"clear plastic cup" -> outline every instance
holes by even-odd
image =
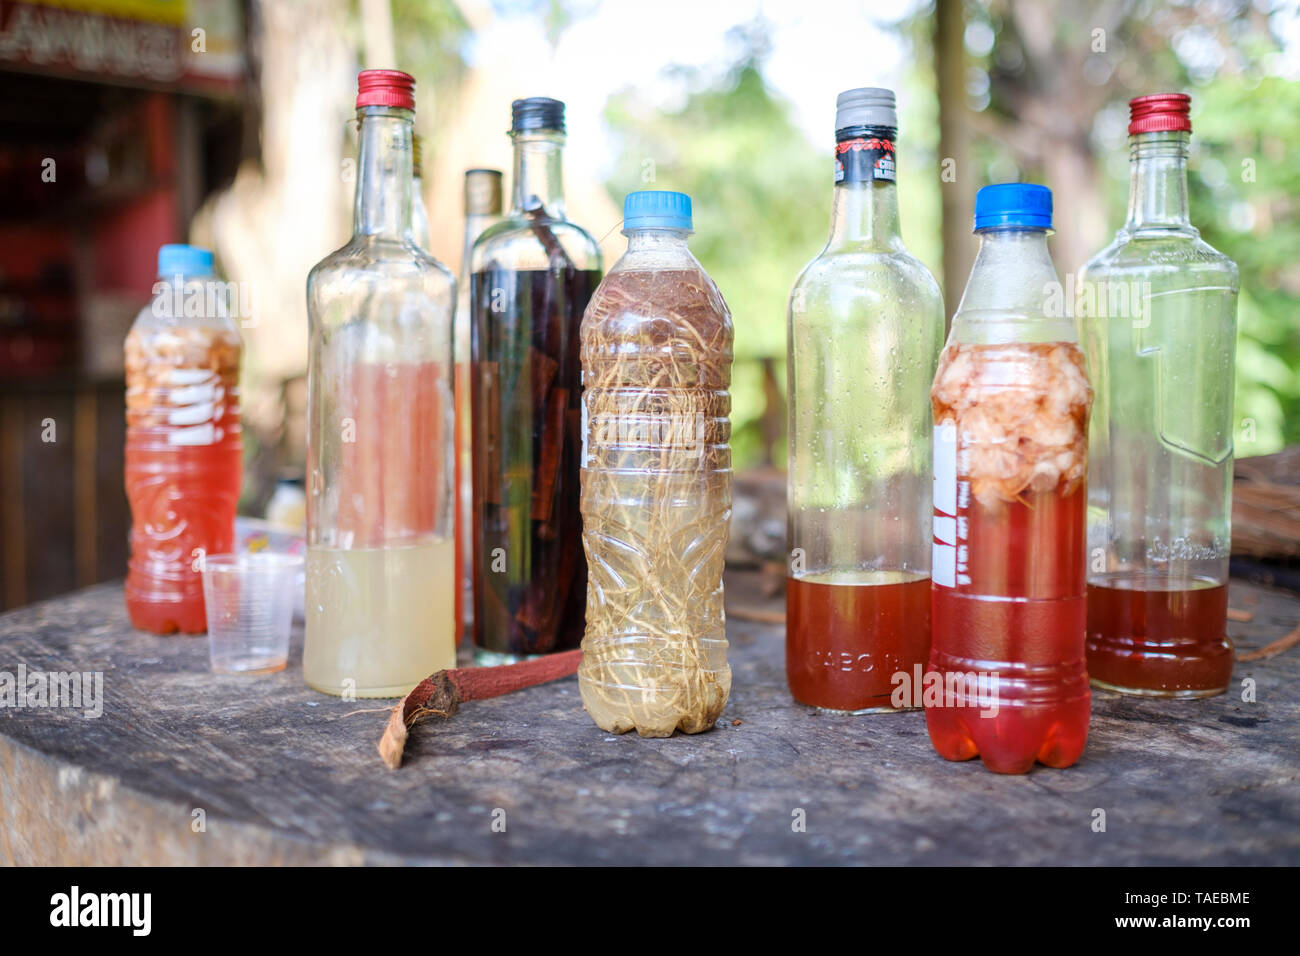
[[[287,663],[295,591],[303,561],[300,556],[277,553],[207,555],[203,562],[203,583],[212,672],[223,674],[246,674],[269,673],[283,669]]]

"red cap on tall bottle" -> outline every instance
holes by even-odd
[[[1170,131],[1191,131],[1190,110],[1190,95],[1179,93],[1161,93],[1134,98],[1129,102],[1130,118],[1128,132],[1130,136],[1144,133]]]
[[[372,106],[383,106],[414,110],[415,104],[414,91],[415,81],[413,77],[403,71],[383,69],[362,70],[358,75],[358,93],[356,101],[356,108]]]

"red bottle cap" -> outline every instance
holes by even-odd
[[[382,69],[362,70],[358,75],[358,92],[356,103],[358,109],[369,106],[386,106],[414,110],[415,104],[414,91],[415,81],[413,77],[402,71]]]
[[[1130,136],[1143,133],[1167,131],[1191,131],[1190,110],[1190,96],[1179,93],[1163,93],[1138,97],[1130,100],[1130,120],[1128,131]]]

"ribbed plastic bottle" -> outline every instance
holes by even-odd
[[[982,188],[975,199],[975,228],[982,242],[939,364],[931,394],[935,433],[931,657],[923,691],[929,735],[939,755],[955,761],[978,756],[995,773],[1024,773],[1036,762],[1066,768],[1079,758],[1087,737],[1091,699],[1083,651],[1086,605],[1084,520],[1088,414],[1092,393],[1046,240],[1051,224],[1051,192],[1043,186],[1004,183]]]
[[[655,737],[709,730],[720,715],[730,692],[731,670],[727,663],[722,578],[731,511],[729,394],[734,328],[719,290],[686,246],[692,229],[691,198],[675,191],[632,192],[625,198],[624,229],[629,248],[602,281],[588,305],[581,326],[584,418],[581,481],[581,510],[588,575],[585,636],[579,677],[582,699],[591,718],[605,731]]]
[[[206,629],[201,573],[202,556],[232,551],[235,517],[242,479],[242,445],[238,382],[242,348],[238,328],[228,309],[227,288],[214,280],[212,252],[180,244],[160,247],[155,299],[140,312],[125,342],[126,400],[125,488],[132,514],[131,555],[125,590],[127,609],[134,627],[158,633],[203,633]]]

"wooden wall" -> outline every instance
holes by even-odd
[[[126,575],[130,519],[123,486],[124,386],[120,380],[95,384],[53,381],[23,382],[21,390],[8,383],[0,385],[0,609],[7,609]]]

